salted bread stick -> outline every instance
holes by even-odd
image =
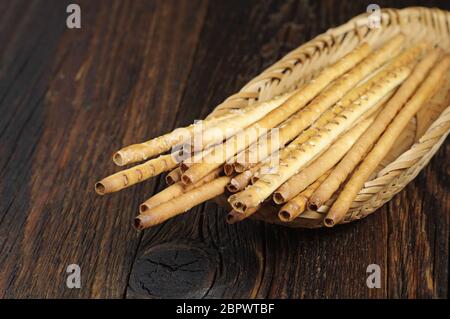
[[[155,176],[174,168],[179,164],[174,154],[167,154],[150,160],[144,163],[108,176],[95,184],[95,189],[98,194],[101,195],[118,191]]]
[[[369,129],[359,138],[355,144],[343,158],[341,162],[337,165],[330,175],[320,186],[311,197],[308,204],[310,209],[315,210],[324,204],[338,189],[343,182],[347,179],[348,175],[352,172],[368,151],[384,131],[400,109],[414,93],[429,71],[436,62],[439,56],[439,50],[433,50],[425,56],[423,60],[418,63],[409,77],[402,85],[389,102],[388,102]]]
[[[189,185],[185,185],[180,181],[174,184],[169,186],[158,193],[154,195],[141,204],[139,208],[141,213],[144,213],[154,207],[168,201],[196,188],[202,185],[210,182],[220,176],[221,170],[217,169],[207,175],[202,179],[196,183]]]
[[[239,152],[243,150],[253,143],[261,136],[266,133],[268,129],[272,129],[303,107],[333,81],[340,76],[352,68],[370,53],[370,48],[367,44],[363,44],[331,66],[321,71],[317,77],[309,83],[303,87],[280,106],[269,113],[263,118],[240,133],[233,136],[224,143],[214,147],[212,152],[205,156],[200,163],[195,163],[186,171],[182,174],[182,181],[187,184],[194,183],[214,169],[220,166]]]
[[[316,156],[332,143],[340,134],[348,130],[357,119],[379,102],[382,98],[399,85],[407,78],[411,71],[410,67],[401,67],[387,76],[382,83],[377,84],[364,96],[354,102],[352,106],[341,112],[335,121],[329,123],[323,127],[318,135],[310,139],[299,147],[295,147],[285,158],[281,158],[276,173],[270,174],[264,174],[257,182],[238,193],[231,195],[228,199],[229,202],[236,211],[243,211],[250,207],[255,207],[267,198],[282,184],[307,164],[310,160]]]
[[[285,222],[289,222],[293,220],[299,216],[305,211],[307,204],[309,198],[316,188],[317,189],[324,180],[329,175],[330,171],[328,171],[318,178],[315,182],[310,185],[304,190],[288,201],[280,210],[278,214],[280,220]]]
[[[273,140],[271,134],[258,143],[256,143],[237,157],[236,162],[240,165],[239,169],[245,168],[249,168],[259,162],[276,149],[281,148],[287,143],[301,133],[307,127],[320,117],[322,113],[344,97],[345,94],[352,89],[369,74],[383,65],[397,54],[401,48],[404,39],[404,35],[396,35],[381,48],[370,54],[352,69],[332,83],[327,89],[322,92],[304,108],[295,114],[285,123],[280,128]]]
[[[182,172],[180,167],[178,167],[176,168],[170,172],[169,172],[165,178],[167,185],[172,185],[179,181],[180,181]]]
[[[221,194],[225,191],[225,187],[231,178],[227,176],[223,176],[213,180],[210,182],[186,192],[179,196],[152,208],[146,211],[135,218],[135,227],[140,230],[146,228],[159,224],[171,218],[187,211],[193,207],[217,196]]]
[[[332,227],[341,221],[349,209],[353,201],[369,177],[389,151],[399,135],[411,119],[425,102],[430,98],[439,87],[450,67],[450,55],[447,55],[444,59],[435,66],[426,77],[425,81],[422,83],[416,92],[401,110],[387,128],[375,145],[352,175],[331,207],[324,221],[325,226]]]
[[[302,191],[335,165],[347,152],[361,135],[373,122],[374,118],[372,117],[362,121],[340,137],[321,155],[309,165],[295,175],[290,178],[277,190],[273,193],[273,199],[276,204],[282,204],[290,200]]]

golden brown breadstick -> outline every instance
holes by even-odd
[[[232,193],[234,193],[242,190],[250,183],[251,179],[253,176],[259,169],[262,165],[262,162],[256,165],[248,170],[243,172],[236,176],[232,178],[230,182],[227,186],[228,191]]]
[[[167,184],[170,185],[171,185],[179,181],[180,181],[182,172],[180,167],[178,167],[176,168],[170,172],[168,174],[165,178]]]
[[[108,176],[95,184],[95,190],[100,195],[115,192],[128,187],[169,170],[175,168],[178,164],[174,154],[167,154],[150,160],[144,163]]]
[[[330,227],[334,226],[342,220],[350,207],[352,202],[367,180],[390,149],[395,142],[398,136],[421,106],[430,98],[439,87],[440,82],[443,80],[450,67],[450,55],[448,55],[432,69],[416,92],[401,110],[387,128],[373,148],[364,159],[346,184],[336,200],[331,207],[324,221],[325,226]]]
[[[139,162],[147,159],[170,150],[174,146],[181,144],[185,141],[190,141],[194,132],[201,132],[206,129],[231,119],[236,115],[229,113],[219,117],[197,122],[187,127],[179,128],[176,129],[171,132],[143,143],[129,145],[116,152],[113,156],[113,160],[116,165],[121,166],[131,163]]]
[[[334,106],[323,113],[320,117],[309,129],[304,131],[301,135],[294,140],[291,144],[301,144],[305,142],[313,135],[316,134],[318,129],[330,121],[339,113],[357,99],[362,96],[372,87],[380,82],[388,74],[399,67],[410,64],[419,57],[426,47],[425,43],[407,50],[395,58],[388,65],[379,72],[374,75],[369,77],[367,81],[350,91]],[[236,161],[233,164],[234,171],[240,173],[253,166],[252,160],[245,163],[243,161],[242,164]],[[236,158],[240,158],[245,157],[250,158],[252,157],[251,152],[253,152],[252,148],[257,149],[255,146],[251,146],[246,150],[237,155]],[[257,175],[252,176],[252,184],[257,180]],[[267,148],[265,145],[265,141],[263,141],[262,146]],[[387,101],[390,97],[391,95],[385,97]],[[384,104],[384,101],[380,101],[380,104]],[[280,143],[281,146],[284,143]]]
[[[310,185],[296,196],[288,201],[279,211],[278,216],[281,221],[288,222],[292,221],[300,215],[305,211],[307,202],[312,193],[317,189],[330,172],[330,170],[317,179],[315,182]]]
[[[361,137],[344,157],[331,173],[329,177],[324,181],[311,197],[308,204],[310,209],[315,210],[326,202],[337,190],[359,163],[370,148],[385,130],[396,114],[412,95],[423,80],[428,72],[435,63],[439,55],[439,50],[432,50],[424,59],[417,64],[409,78],[403,84],[384,108],[382,113],[378,115],[374,123]]]
[[[404,39],[404,35],[396,35],[382,47],[369,55],[353,68],[330,85],[327,89],[322,92],[307,106],[295,114],[282,125],[277,135],[273,139],[271,134],[267,137],[249,147],[247,150],[238,155],[236,159],[235,170],[242,171],[251,167],[265,158],[276,149],[281,148],[287,143],[298,135],[307,127],[317,119],[319,118],[322,113],[344,97],[346,93],[352,89],[369,74],[380,67],[397,54],[400,49]]]
[[[143,143],[130,145],[120,150],[114,154],[113,160],[117,165],[122,166],[131,163],[138,162],[170,150],[174,146],[182,144],[186,142],[190,144],[198,150],[205,148],[230,136],[252,123],[263,117],[272,110],[280,105],[296,92],[292,92],[277,96],[266,102],[256,103],[236,112],[230,112],[218,117],[196,122],[196,123],[184,128],[179,128],[169,133]],[[193,145],[200,136],[201,138],[197,145]],[[233,125],[229,125],[230,121]]]
[[[156,194],[151,197],[142,204],[139,207],[141,214],[147,211],[153,207],[161,204],[179,196],[206,183],[208,183],[220,176],[221,170],[217,169],[212,172],[196,183],[189,185],[185,185],[181,182],[178,182],[168,187]]]
[[[408,65],[412,63],[416,60],[420,58],[422,54],[429,46],[425,42],[407,49],[389,62],[386,66],[376,72],[368,76],[364,83],[361,84],[356,88],[347,94],[340,102],[344,105],[350,103],[361,96],[369,89],[374,85],[380,82],[387,74],[393,70],[402,66]]]
[[[281,105],[298,92],[298,89],[296,91],[280,95],[268,101],[258,103],[258,107],[254,107],[252,109],[237,115],[229,120],[223,121],[214,126],[210,127],[203,132],[201,143],[201,149],[207,148],[222,141],[227,138],[236,134],[241,131],[246,127],[256,122],[273,110]]]
[[[374,116],[362,121],[354,127],[337,139],[328,149],[309,165],[286,181],[278,190],[274,192],[273,197],[274,202],[278,204],[282,204],[290,200],[302,191],[335,165],[347,152],[374,120]]]
[[[235,171],[234,168],[233,163],[235,162],[236,156],[234,156],[231,160],[227,161],[228,162],[224,164],[223,168],[225,175],[229,176],[233,175]]]
[[[227,223],[230,224],[234,224],[243,220],[255,213],[259,208],[258,206],[258,208],[254,208],[250,209],[245,213],[241,213],[234,210],[231,211],[227,214],[226,219]]]
[[[289,178],[295,174],[311,160],[327,147],[342,133],[349,129],[357,119],[379,102],[382,98],[399,85],[407,78],[411,71],[411,67],[401,67],[387,76],[382,83],[377,84],[365,95],[353,102],[352,106],[343,110],[335,120],[327,124],[321,129],[319,134],[301,145],[293,148],[286,158],[281,158],[278,166],[277,172],[273,174],[265,174],[255,183],[239,193],[231,195],[228,199],[233,208],[238,211],[243,211],[250,207],[255,207],[268,197],[283,183]]]
[[[323,113],[319,119],[308,129],[304,131],[294,140],[290,142],[289,146],[282,149],[282,150],[271,155],[271,159],[274,155],[276,157],[271,160],[266,159],[258,164],[258,169],[254,170],[250,180],[253,185],[258,180],[260,175],[264,174],[271,171],[271,167],[267,164],[275,162],[289,154],[292,148],[296,148],[307,142],[312,137],[319,134],[324,125],[328,124],[331,121],[335,121],[335,118],[338,117],[341,112],[350,106],[352,101],[346,98],[345,104],[340,102],[330,109]],[[395,90],[393,90],[386,95],[373,107],[361,116],[359,120],[362,121],[370,117],[380,109],[392,96]],[[352,94],[353,90],[349,93]],[[310,160],[313,161],[314,157]],[[369,86],[373,88],[373,85]],[[261,171],[260,168],[264,168]]]
[[[356,65],[360,61],[369,54],[370,48],[367,44],[363,44],[330,67],[322,70],[316,78],[303,87],[280,106],[269,113],[263,118],[249,127],[239,134],[234,135],[224,143],[214,147],[212,152],[205,156],[200,163],[195,163],[186,171],[182,174],[182,181],[186,184],[194,183],[201,178],[214,169],[220,166],[239,152],[243,150],[253,143],[270,129],[275,127],[303,107],[309,102],[334,80]]]
[[[225,187],[231,178],[227,176],[223,176],[185,193],[176,198],[174,198],[157,206],[153,207],[149,210],[135,218],[135,227],[140,230],[149,227],[159,224],[175,216],[185,212],[197,205],[213,198],[221,194],[225,191]]]

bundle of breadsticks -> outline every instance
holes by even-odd
[[[277,219],[288,224],[308,210],[317,210],[325,203],[329,209],[323,219],[324,226],[331,227],[342,222],[359,192],[378,167],[410,120],[434,94],[450,68],[450,55],[445,55],[443,51],[426,43],[410,45],[401,33],[375,48],[364,42],[336,62],[324,68],[311,80],[293,91],[263,102],[257,102],[239,110],[231,110],[142,143],[125,147],[114,154],[113,161],[120,166],[143,161],[138,165],[118,172],[99,181],[95,186],[97,193],[102,195],[118,191],[167,171],[167,188],[150,197],[140,205],[134,227],[142,229],[159,224],[204,202],[219,196],[227,196],[231,209],[226,218],[229,223],[239,222],[249,217],[269,203],[278,207]]]

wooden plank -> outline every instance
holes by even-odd
[[[448,269],[450,201],[449,190],[449,176],[448,165],[441,165],[448,160],[448,153],[450,149],[450,144],[448,140],[431,161],[418,176],[415,181],[411,183],[388,204],[389,210],[387,224],[389,228],[387,245],[388,259],[388,273],[389,297],[396,298],[448,298]]]
[[[110,158],[113,151],[123,145],[161,133],[173,126],[172,117],[182,96],[206,10],[206,3],[199,1],[179,2],[173,1],[123,1],[105,2],[79,1],[82,11],[82,30],[65,30],[65,7],[62,3],[53,8],[40,2],[26,12],[26,17],[41,28],[23,29],[19,43],[26,45],[38,35],[34,32],[44,33],[42,43],[29,53],[30,62],[25,68],[25,76],[34,77],[40,91],[36,92],[23,83],[14,84],[12,95],[22,103],[7,111],[13,113],[7,123],[24,117],[23,124],[9,126],[3,138],[12,139],[11,134],[17,135],[1,158],[12,151],[11,157],[2,173],[2,180],[7,180],[6,189],[2,189],[2,202],[0,230],[1,246],[0,268],[2,272],[0,284],[0,297],[122,297],[140,236],[132,227],[131,222],[140,198],[152,191],[155,181],[108,197],[100,198],[92,190],[96,180],[115,170]],[[82,289],[67,289],[65,267],[73,263],[81,265]],[[21,114],[21,109],[31,112],[28,116]],[[5,100],[2,109],[6,107],[9,100]],[[57,45],[56,54],[51,50]]]

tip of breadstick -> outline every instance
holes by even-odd
[[[118,166],[124,166],[126,163],[124,159],[124,158],[120,152],[116,152],[113,156],[113,162]]]
[[[250,180],[252,184],[254,184],[259,180],[259,176],[255,175],[250,179]]]
[[[241,213],[244,213],[246,211],[247,207],[246,205],[241,202],[237,201],[232,204],[232,205],[235,210]]]
[[[288,222],[292,220],[292,216],[291,216],[290,212],[289,212],[285,210],[280,210],[278,214],[279,219],[284,222]]]
[[[238,192],[239,188],[236,181],[233,178],[226,186],[227,190],[232,193]]]
[[[333,227],[335,226],[335,222],[333,218],[327,217],[324,220],[324,225],[327,227]]]
[[[101,182],[97,182],[95,185],[95,190],[97,194],[101,195],[105,195],[106,191],[106,187]]]
[[[140,213],[144,213],[150,210],[150,206],[144,203],[140,205],[139,208]]]
[[[172,176],[168,175],[165,177],[166,184],[168,185],[172,185],[176,182],[175,181]]]
[[[229,163],[226,163],[224,166],[224,172],[226,176],[231,176],[234,172],[234,168],[233,164]]]
[[[187,163],[183,162],[180,164],[180,169],[182,173],[183,173],[189,169],[189,165]]]
[[[144,229],[144,225],[141,217],[139,216],[134,219],[134,227],[138,230],[142,230]]]
[[[194,183],[194,182],[191,177],[186,174],[183,174],[181,177],[182,182],[186,185],[190,185],[190,184]]]
[[[273,199],[276,204],[282,204],[286,202],[286,201],[283,195],[279,192],[275,192],[273,196]]]
[[[317,211],[318,207],[319,208],[317,204],[313,202],[309,202],[311,203],[308,203],[308,208],[313,211]]]
[[[238,172],[236,173],[241,173],[245,171],[246,170],[245,166],[239,163],[234,163],[233,165],[234,171]]]
[[[228,201],[234,210],[235,211],[238,213],[242,213],[243,215],[247,209],[247,205],[242,201],[238,200],[239,196],[238,198],[237,194],[232,194],[228,199]]]

